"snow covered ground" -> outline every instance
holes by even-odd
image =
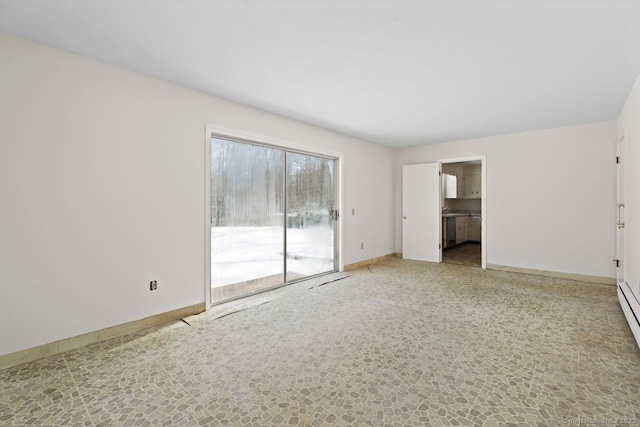
[[[211,227],[211,284],[213,288],[275,275],[282,274],[283,270],[284,235],[282,227]],[[296,228],[287,228],[288,252],[287,263],[288,279],[320,273],[333,270],[333,230],[331,226],[320,224],[302,229]]]

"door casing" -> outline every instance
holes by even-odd
[[[624,144],[625,138],[624,136],[617,143],[616,181],[616,207],[617,211],[616,238],[616,275],[617,283],[621,284],[625,283],[625,276],[624,272],[625,268],[624,252],[625,221],[624,188]]]
[[[437,160],[440,164],[451,163],[456,163],[474,161],[481,161],[481,190],[482,194],[481,201],[481,208],[482,212],[481,221],[481,269],[487,269],[487,241],[488,237],[487,222],[487,217],[488,213],[487,208],[487,159],[487,155],[478,155],[476,156],[472,156],[453,158],[449,158]]]

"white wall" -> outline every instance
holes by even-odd
[[[618,138],[625,137],[624,145],[625,169],[625,221],[624,276],[625,280],[640,302],[640,77],[639,75],[619,117],[618,124]]]
[[[342,153],[344,177],[344,265],[393,252],[394,178],[393,150],[303,124],[152,78],[0,33],[0,265],[0,354],[5,354],[198,303],[204,302],[205,128],[208,124],[292,142],[299,145]],[[147,283],[158,279],[158,290],[150,293]]]
[[[615,277],[615,270],[611,260],[615,257],[615,235],[613,226],[615,219],[615,155],[616,121],[598,123],[464,141],[429,145],[398,150],[396,160],[396,251],[402,252],[401,214],[402,210],[401,190],[401,168],[403,164],[418,163],[486,154],[487,190],[483,196],[487,202],[487,263],[524,268],[606,277]]]

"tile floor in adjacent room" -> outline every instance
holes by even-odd
[[[481,268],[481,242],[466,242],[446,249],[442,251],[442,262],[456,264],[464,265]]]
[[[488,426],[527,425],[545,426],[640,419],[640,354],[617,301],[615,287],[473,268],[454,264],[435,264],[394,259],[353,271],[332,274],[213,308],[208,312],[173,323],[6,370],[0,371],[0,425],[162,426],[369,425],[425,426],[466,425]]]

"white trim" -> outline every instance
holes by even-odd
[[[338,159],[342,159],[343,153],[298,143],[287,140],[280,139],[238,130],[211,125],[207,125],[207,135],[213,133],[246,140],[273,145],[277,147],[304,152],[311,154],[318,154],[324,156]]]
[[[208,310],[212,307],[211,294],[211,175],[210,171],[211,165],[211,134],[210,127],[206,125],[205,130],[205,215],[205,231],[204,229],[205,242],[205,309]]]
[[[481,219],[481,268],[486,270],[487,266],[487,190],[486,167],[487,155],[478,155],[474,156],[470,156],[437,160],[440,164],[447,163],[457,163],[481,160],[481,184],[482,188],[481,207],[482,212]]]
[[[335,269],[340,272],[344,272],[343,257],[343,155],[341,154],[335,157],[335,166],[336,190],[336,204],[338,208],[338,219],[336,223],[336,233],[335,238],[338,240],[333,244],[336,245],[336,250],[334,256],[337,265],[333,265]]]
[[[481,220],[482,229],[481,230],[481,267],[486,270],[487,266],[487,182],[486,155],[480,156],[481,160],[481,172],[482,180],[481,185],[482,189],[481,208],[482,209]]]
[[[634,299],[633,294],[629,288],[627,282],[621,283],[617,286],[617,291],[619,303],[623,311],[630,328],[639,347],[640,347],[640,326],[634,314],[634,311],[638,317],[640,314],[640,306],[638,306],[637,301]],[[635,304],[637,306],[635,310],[629,304]],[[627,300],[629,297],[629,303]]]
[[[616,284],[616,278],[597,276],[546,270],[542,270],[520,267],[495,264],[487,264],[487,269],[511,272],[515,273],[557,278],[605,285],[610,286]]]
[[[625,185],[625,142],[625,135],[623,134],[616,145],[616,214],[617,218],[615,231],[616,249],[614,261],[617,261],[616,266],[616,279],[618,283],[624,283],[626,266],[624,241],[626,236],[624,225],[625,221],[625,195],[624,191]],[[622,221],[622,227],[620,224]]]

